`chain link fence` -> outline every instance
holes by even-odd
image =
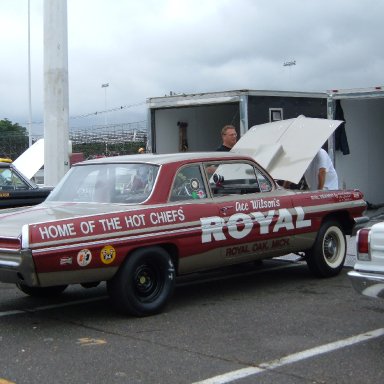
[[[136,153],[140,147],[146,147],[147,141],[147,124],[145,120],[139,122],[99,126],[81,129],[71,130],[69,134],[69,138],[72,143],[72,153],[83,153],[86,159],[103,156],[110,156],[131,154]],[[29,147],[29,139],[26,135],[7,135],[0,138],[0,157],[7,157],[13,160],[22,154]],[[43,135],[32,135],[32,143],[43,137]]]

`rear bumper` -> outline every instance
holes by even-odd
[[[0,249],[0,281],[6,283],[23,283],[29,286],[38,286],[38,281],[34,266],[32,255],[29,250],[15,251],[6,250]]]
[[[367,227],[367,223],[369,223],[370,219],[368,216],[363,216],[353,219],[355,220],[355,224],[353,228],[352,233],[353,236],[356,235],[357,231],[360,229]]]
[[[354,289],[359,293],[366,296],[378,298],[384,298],[384,274],[381,274],[369,272],[361,272],[353,270],[353,271],[348,272],[348,276],[352,283]]]

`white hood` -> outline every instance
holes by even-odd
[[[14,166],[24,175],[28,178],[31,179],[36,173],[44,164],[44,139],[39,139],[13,162]]]
[[[271,174],[273,178],[290,181],[294,183],[298,183],[312,160],[322,146],[329,137],[343,121],[315,118],[308,118],[302,115],[297,118],[273,122],[254,126],[245,133],[230,151],[241,154],[247,154],[251,156]]]

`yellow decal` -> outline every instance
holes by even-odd
[[[101,261],[105,264],[109,264],[113,262],[116,256],[116,251],[113,246],[108,245],[103,247],[100,253]]]

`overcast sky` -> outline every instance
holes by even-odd
[[[383,28],[384,1],[380,0],[67,0],[70,126],[87,127],[105,123],[105,114],[93,115],[98,112],[123,106],[121,111],[107,114],[109,122],[132,122],[146,119],[146,99],[171,93],[200,93],[242,89],[267,90],[323,91],[330,89],[361,88],[384,85],[384,69]],[[28,0],[0,0],[0,119],[7,118],[22,125],[27,126],[29,113],[28,90]],[[41,130],[43,110],[43,0],[31,0],[31,67],[33,131]],[[297,61],[295,66],[283,66],[288,61]],[[109,83],[106,89],[100,86]]]

